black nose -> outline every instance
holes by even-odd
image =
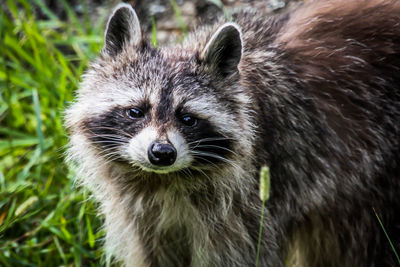
[[[150,146],[148,150],[148,157],[150,162],[155,165],[160,166],[167,166],[171,165],[175,162],[177,154],[176,150],[171,144],[161,143],[154,141]]]

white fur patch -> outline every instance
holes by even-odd
[[[178,131],[174,130],[168,131],[167,135],[169,140],[176,150],[177,152],[177,157],[175,162],[170,166],[161,167],[153,165],[148,158],[148,149],[154,141],[160,140],[160,137],[156,128],[151,126],[145,128],[130,140],[129,144],[123,152],[125,158],[129,160],[133,165],[139,167],[144,170],[150,172],[163,173],[167,173],[180,170],[181,169],[189,166],[193,159],[192,158],[189,152],[189,149],[182,135]]]
[[[175,162],[172,167],[176,169],[182,169],[189,166],[193,160],[192,156],[189,152],[189,148],[184,138],[178,131],[174,130],[170,130],[167,134],[169,141],[170,141],[177,151],[177,158]]]
[[[158,136],[157,131],[154,127],[150,126],[145,128],[132,138],[129,142],[129,144],[124,152],[128,160],[134,165],[146,170],[150,169],[152,165],[151,164],[148,159],[147,152],[150,144],[156,140]]]

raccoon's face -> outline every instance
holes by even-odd
[[[246,130],[246,107],[248,100],[238,86],[239,75],[237,67],[240,60],[242,46],[240,32],[235,24],[225,24],[219,28],[200,51],[167,48],[161,50],[150,47],[142,38],[139,22],[133,9],[128,4],[120,4],[115,10],[108,22],[102,56],[92,67],[85,76],[78,97],[78,101],[68,111],[67,123],[79,118],[80,131],[101,156],[112,162],[123,163],[143,171],[164,174],[188,169],[201,170],[220,168],[223,164],[232,166],[239,155],[239,148],[247,143],[243,134]]]

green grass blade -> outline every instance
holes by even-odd
[[[58,236],[54,236],[53,239],[60,256],[62,259],[65,265],[66,263],[67,265],[67,260],[65,254],[58,238],[56,237]]]
[[[42,129],[41,111],[40,106],[39,98],[38,93],[36,89],[34,89],[33,92],[33,99],[35,115],[37,123],[37,125],[36,129],[39,141],[39,142],[41,154],[42,156],[44,152],[44,135]]]
[[[187,27],[184,21],[180,10],[178,5],[177,4],[175,0],[170,0],[170,2],[173,8],[175,16],[178,22],[181,29],[185,36],[187,33]]]
[[[88,216],[85,216],[86,220],[87,227],[88,237],[89,246],[92,248],[94,247],[95,243],[95,239],[91,225],[90,221]]]
[[[151,19],[152,25],[152,45],[155,47],[157,47],[157,33],[155,19],[153,15],[152,17],[152,21]]]
[[[58,18],[46,5],[42,0],[32,0],[40,9],[43,13],[44,14],[49,17],[50,20],[58,20]]]
[[[392,249],[396,257],[398,263],[400,266],[400,258],[395,247],[390,238],[381,220],[379,216],[373,207],[373,210],[382,229]]]
[[[255,266],[258,267],[259,265],[259,259],[261,247],[262,233],[263,226],[264,216],[265,203],[263,202],[262,203],[261,217],[260,222],[259,234],[257,248],[256,261]]]

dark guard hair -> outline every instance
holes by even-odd
[[[70,159],[78,163],[81,183],[92,191],[105,217],[107,253],[128,266],[251,266],[255,264],[261,204],[257,196],[259,168],[266,164],[271,168],[271,197],[267,202],[259,266],[395,266],[398,262],[377,218],[381,220],[396,249],[400,247],[400,1],[382,0],[307,1],[288,13],[270,17],[260,11],[246,11],[235,14],[232,22],[221,21],[212,27],[201,28],[189,36],[183,44],[173,47],[152,48],[142,36],[139,22],[133,8],[126,4],[118,5],[108,21],[103,51],[85,75],[75,103],[67,111],[66,123],[70,133]],[[169,148],[177,158],[164,160],[171,165],[159,169],[148,161],[148,150],[155,141]]]

